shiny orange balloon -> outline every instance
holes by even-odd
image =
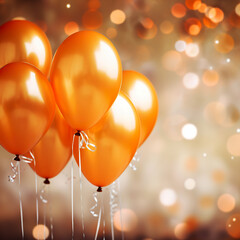
[[[34,65],[36,67],[45,75],[48,75],[52,59],[52,52],[50,44],[48,39],[45,34],[38,26],[31,22],[24,20],[11,20],[0,26],[0,68],[9,63],[14,62],[27,62]]]
[[[68,123],[73,129],[82,130],[88,129],[97,123],[108,110],[116,98],[120,89],[122,78],[122,68],[119,56],[114,46],[105,36],[93,31],[81,31],[69,36],[59,47],[54,57],[51,69],[50,78],[55,94],[56,100],[61,112]]]
[[[35,166],[33,160],[30,164],[30,167],[41,177],[46,178],[50,178],[54,177],[60,173],[67,163],[71,157],[72,153],[72,130],[66,122],[58,108],[57,107],[55,117],[52,124],[46,133],[32,150],[31,150],[35,158]]]
[[[103,187],[109,185],[119,177],[126,168],[132,159],[137,149],[139,141],[140,129],[139,119],[136,111],[133,105],[126,95],[120,92],[117,98],[110,109],[96,125],[89,130],[85,131],[91,142],[96,145],[96,149],[93,153],[86,148],[80,150],[81,156],[81,168],[84,175],[91,183],[99,187]],[[76,141],[74,141],[74,156],[78,164],[79,162],[78,150]]]
[[[140,137],[139,146],[144,142],[151,132],[156,122],[158,114],[158,103],[157,94],[152,84],[149,79],[140,73],[133,71],[123,71],[123,77],[121,90],[128,96],[134,105],[136,109],[140,119]]]
[[[56,103],[55,102],[54,95],[50,84],[45,76],[36,68],[29,64],[20,62],[18,63],[10,63],[0,69],[0,133],[0,143],[8,152],[18,155],[23,154],[29,151],[40,139],[50,126],[54,117]]]

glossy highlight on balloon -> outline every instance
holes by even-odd
[[[48,178],[52,178],[58,175],[65,166],[71,157],[72,153],[72,130],[67,123],[63,117],[59,109],[57,107],[55,117],[52,124],[46,133],[32,150],[31,150],[33,154],[35,159],[35,165],[33,160],[29,165],[40,177],[48,179]]]
[[[56,105],[53,92],[50,84],[46,77],[35,67],[29,64],[20,62],[18,63],[10,63],[0,69],[0,133],[0,143],[8,152],[18,155],[24,154],[29,151],[40,139],[50,126],[54,117],[55,111],[55,105]]]
[[[93,31],[81,31],[69,36],[59,47],[54,57],[51,69],[50,78],[54,91],[57,103],[65,119],[72,128],[78,130],[84,130],[88,129],[97,123],[108,110],[116,98],[120,89],[122,78],[122,68],[119,56],[113,44],[103,35]]]
[[[26,20],[11,20],[0,26],[0,68],[9,63],[14,62],[26,62],[31,64],[38,68],[44,75],[48,75],[52,59],[52,52],[50,44],[48,39],[44,32],[35,24]]]
[[[96,145],[96,149],[93,153],[87,149],[80,149],[81,157],[81,168],[84,175],[92,184],[101,187],[107,186],[117,179],[123,172],[129,164],[137,149],[139,140],[140,132],[139,118],[133,105],[126,95],[120,92],[117,98],[110,109],[104,116],[95,126],[88,130],[86,132],[91,142]],[[74,149],[74,157],[79,164],[78,147],[75,140]]]
[[[152,84],[149,79],[142,74],[135,71],[123,71],[123,77],[121,90],[128,96],[134,105],[136,109],[140,119],[140,136],[139,147],[143,143],[150,134],[156,122],[158,114],[158,103],[157,94]]]

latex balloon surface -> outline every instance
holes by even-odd
[[[81,157],[81,168],[84,175],[92,184],[102,187],[110,184],[118,178],[127,167],[134,155],[138,146],[140,132],[139,119],[136,111],[133,105],[124,93],[120,93],[110,109],[96,125],[85,132],[89,137],[90,141],[96,145],[96,151],[92,152],[87,149],[80,149]],[[77,164],[79,161],[77,143],[74,146],[74,154]]]
[[[38,26],[31,22],[24,20],[12,20],[0,26],[0,68],[9,63],[14,62],[26,62],[31,64],[38,68],[44,75],[48,75],[52,59],[52,52],[50,44],[48,39],[45,34]]]
[[[50,126],[54,117],[56,104],[51,86],[47,79],[40,71],[30,64],[24,63],[11,63],[0,69],[0,133],[0,143],[8,152],[15,154],[23,154],[29,151],[40,139]]]
[[[130,99],[134,105],[138,113],[140,120],[140,137],[139,146],[144,142],[151,132],[156,122],[158,114],[158,101],[156,92],[152,84],[149,79],[140,73],[133,71],[123,71],[123,80],[121,89]]]
[[[31,162],[30,167],[40,176],[44,178],[50,178],[54,177],[60,173],[67,163],[71,157],[72,153],[72,139],[73,137],[72,130],[66,122],[58,108],[57,107],[55,117],[52,124],[46,133],[32,150],[31,150],[35,158],[36,163],[34,167],[34,162]]]
[[[85,130],[96,124],[108,110],[116,98],[120,89],[122,78],[122,68],[119,56],[113,44],[104,36],[96,32],[90,31],[81,31],[69,36],[59,47],[54,57],[51,69],[50,79],[54,90],[57,103],[65,119],[73,129],[81,130]]]

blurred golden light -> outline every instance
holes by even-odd
[[[216,28],[216,27],[218,24],[211,21],[208,17],[204,17],[203,20],[203,24],[208,28],[212,28],[210,29],[215,28]]]
[[[211,208],[213,206],[214,202],[214,201],[213,197],[208,195],[203,195],[205,196],[201,196],[200,199],[200,207],[205,208]]]
[[[224,17],[224,15],[223,11],[219,8],[210,8],[208,12],[207,11],[206,15],[210,20],[211,18],[211,21],[215,23],[219,23],[223,21]]]
[[[70,35],[74,33],[79,31],[79,26],[76,22],[72,21],[67,23],[66,23],[64,27],[64,32],[68,35]]]
[[[200,33],[202,26],[201,22],[196,18],[191,18],[187,19],[184,23],[184,27],[187,33],[194,36],[198,35]]]
[[[219,79],[219,74],[214,70],[205,70],[202,77],[203,83],[207,86],[211,87],[216,85],[218,83]]]
[[[28,20],[26,18],[19,16],[20,17],[15,17],[11,19],[13,20]]]
[[[218,198],[217,205],[220,211],[227,213],[227,212],[231,212],[235,207],[235,198],[230,194],[223,194]]]
[[[106,30],[106,34],[108,38],[113,39],[116,37],[118,32],[117,31],[115,28],[110,27]]]
[[[189,233],[188,227],[186,223],[180,223],[176,225],[174,231],[174,235],[175,233],[176,238],[181,239],[186,239],[186,238]]]
[[[184,187],[188,190],[193,190],[196,186],[196,181],[193,179],[191,178],[189,178],[185,180],[184,183]]]
[[[167,52],[163,55],[162,60],[162,64],[164,68],[170,71],[176,71],[181,68],[182,62],[182,58],[181,54],[176,51],[172,50],[171,50]]]
[[[140,21],[144,28],[149,29],[153,28],[154,24],[153,20],[151,18],[147,17],[145,18],[144,18]]]
[[[71,4],[69,3],[67,3],[66,5],[66,9],[67,7],[68,9],[71,8]]]
[[[201,4],[201,0],[185,0],[185,4],[187,7],[188,8],[192,10],[196,10],[200,8],[202,3]]]
[[[227,221],[226,224],[226,229],[229,235],[234,238],[239,239],[240,237],[240,214],[235,214],[231,216],[230,216]]]
[[[187,44],[187,46],[185,52],[188,57],[192,57],[192,58],[197,56],[199,53],[199,46],[195,43],[191,43]]]
[[[174,26],[170,21],[166,20],[164,21],[160,24],[160,31],[165,34],[171,34],[169,33],[173,32]]]
[[[114,24],[118,24],[118,25],[123,23],[126,19],[126,15],[122,10],[118,9],[117,9],[113,11],[112,11],[110,15],[110,19]]]
[[[239,120],[240,116],[240,114],[238,110],[234,105],[230,104],[231,105],[226,105],[220,102],[210,102],[205,108],[204,113],[205,117],[210,120],[220,125],[221,126],[227,127],[231,126]]]
[[[49,235],[49,231],[48,227],[42,224],[40,224],[36,225],[33,229],[32,234],[34,238],[38,240],[42,240],[47,239]]]
[[[166,188],[164,189],[160,192],[159,199],[162,205],[167,206],[171,206],[175,204],[177,200],[177,196],[175,191],[174,190],[169,188]]]
[[[89,0],[88,3],[88,9],[95,10],[99,9],[101,5],[101,4],[99,0]]]
[[[198,10],[200,13],[205,13],[207,10],[207,5],[205,3],[201,3],[201,5]]]
[[[114,224],[114,226],[117,230],[126,232],[134,230],[136,228],[138,220],[136,214],[130,209],[125,209],[123,208],[115,213],[113,218]]]
[[[193,24],[193,26],[192,24],[189,28],[189,34],[195,36],[199,34],[201,29],[198,25]]]
[[[235,12],[239,17],[240,15],[240,3],[238,3],[235,7]]]
[[[240,134],[234,134],[230,136],[227,141],[227,149],[230,154],[234,156],[240,156]]]
[[[231,35],[224,33],[222,33],[220,34],[215,37],[214,46],[217,51],[221,53],[229,53],[234,47],[234,40]]]
[[[188,159],[187,157],[184,163],[185,169],[192,172],[197,170],[198,166],[198,162],[196,158],[192,157],[188,157]]]
[[[183,78],[183,83],[184,87],[186,87],[188,89],[195,89],[199,84],[199,78],[197,74],[190,72],[188,73],[186,73]]]
[[[184,125],[181,130],[182,135],[184,139],[188,140],[192,140],[196,138],[197,134],[197,132],[198,132],[196,127],[195,125],[191,123],[188,123]]]
[[[175,49],[179,52],[184,52],[186,48],[186,42],[182,40],[177,40],[179,41],[176,41],[175,45]]]
[[[99,11],[95,10],[89,10],[85,12],[82,17],[82,24],[84,28],[93,30],[98,28],[101,27],[103,20],[102,14]]]
[[[176,3],[172,6],[171,11],[172,15],[177,18],[181,18],[185,16],[186,14],[186,9],[184,5],[180,3]]]
[[[155,37],[157,33],[157,27],[153,21],[149,18],[143,18],[136,26],[136,32],[139,38],[147,40],[151,39]]]
[[[223,183],[225,179],[225,173],[221,170],[214,170],[212,174],[213,181],[217,183]]]

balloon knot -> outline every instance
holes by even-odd
[[[47,177],[44,181],[44,184],[50,184],[50,182],[48,178]]]
[[[20,158],[18,154],[17,153],[14,159],[16,161],[20,161]]]
[[[102,187],[99,186],[97,190],[97,192],[102,192]]]
[[[80,136],[80,131],[78,129],[77,132],[76,131],[75,136]]]

